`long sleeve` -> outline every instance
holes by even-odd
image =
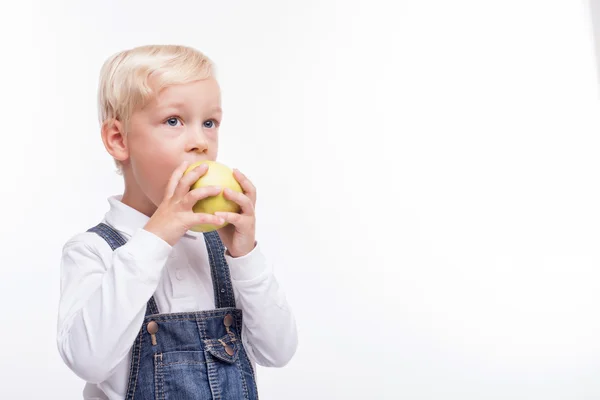
[[[242,341],[249,354],[257,364],[268,367],[283,367],[288,363],[296,352],[298,340],[296,321],[271,267],[267,262],[258,245],[250,253],[242,257],[234,258],[226,254],[226,259],[229,265],[236,299],[237,307],[243,310],[243,322]]]
[[[127,355],[138,333],[144,317],[147,302],[157,288],[165,264],[172,249],[165,241],[142,229],[138,229],[126,244],[113,252],[101,238],[90,236],[96,234],[86,233],[76,236],[64,246],[61,263],[61,294],[59,310],[57,343],[60,355],[69,368],[81,378],[92,383],[98,383],[107,379],[115,368]]]

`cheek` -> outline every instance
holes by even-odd
[[[167,159],[159,157],[146,157],[132,158],[132,172],[140,188],[151,201],[157,205],[162,201],[166,185],[174,168]]]
[[[208,141],[209,141],[208,145],[207,158],[214,161],[216,160],[218,152],[218,135],[216,134],[213,136],[209,136]]]
[[[167,182],[170,178],[173,171],[178,167],[179,163],[178,153],[167,144],[148,140],[140,141],[132,141],[130,156],[132,171],[137,183],[146,196],[153,202],[158,205],[162,200]]]

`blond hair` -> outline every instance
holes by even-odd
[[[216,74],[213,62],[203,53],[193,48],[179,45],[148,45],[137,47],[116,53],[107,59],[101,67],[98,91],[98,114],[101,125],[110,120],[119,120],[128,132],[131,115],[134,111],[141,108],[154,98],[163,88],[177,84],[183,84],[212,77]],[[121,170],[120,162],[115,160],[117,167]]]

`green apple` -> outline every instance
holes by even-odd
[[[233,175],[233,171],[225,165],[215,161],[206,160],[191,164],[186,170],[184,175],[199,165],[204,164],[208,164],[208,171],[202,176],[191,186],[190,190],[207,186],[219,186],[223,189],[227,188],[242,193],[243,191],[241,187]],[[193,207],[193,211],[197,213],[205,213],[214,215],[215,212],[229,212],[240,213],[240,206],[236,203],[225,198],[222,191],[218,195],[209,197],[198,201]],[[201,232],[208,232],[225,227],[228,223],[226,221],[223,225],[201,224],[191,228],[192,231]]]

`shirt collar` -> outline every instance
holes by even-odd
[[[122,195],[109,196],[108,201],[110,208],[105,217],[106,222],[115,229],[126,236],[131,237],[137,230],[142,228],[146,225],[150,218],[144,214],[122,202]]]

